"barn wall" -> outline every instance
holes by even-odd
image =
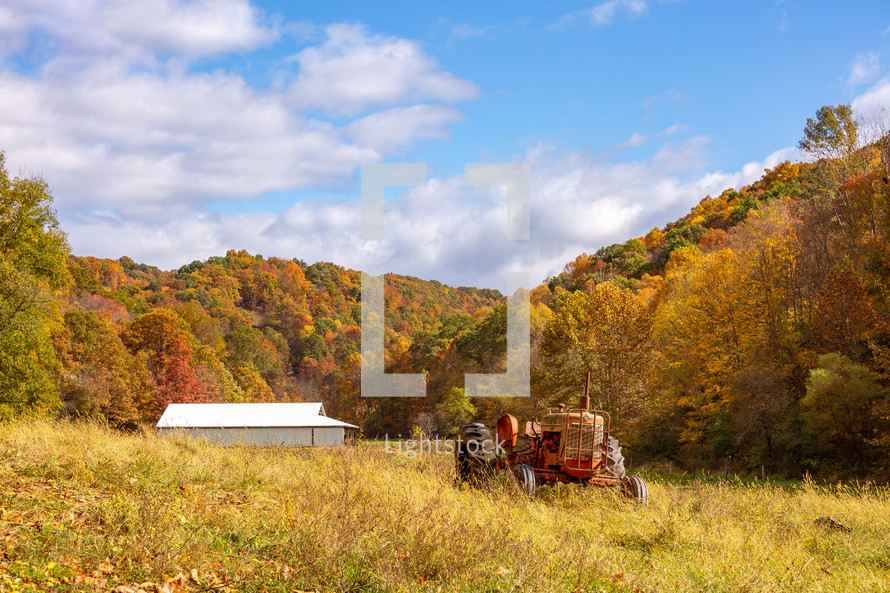
[[[270,428],[165,428],[159,429],[160,435],[167,437],[182,435],[197,437],[224,446],[238,445],[299,447],[304,446],[331,446],[343,444],[343,429],[339,427],[320,427],[316,428],[292,427],[274,427]]]
[[[315,443],[316,446],[333,446],[343,444],[344,440],[344,429],[340,427],[323,427],[314,429]]]

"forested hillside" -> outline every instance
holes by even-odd
[[[532,294],[557,314],[544,333],[539,388],[580,385],[582,371],[592,370],[599,402],[618,416],[620,429],[631,437],[638,455],[682,459],[700,464],[728,460],[751,469],[761,466],[791,474],[870,474],[887,471],[890,448],[890,405],[887,394],[890,377],[890,307],[890,138],[879,120],[870,122],[871,130],[860,130],[848,106],[824,107],[808,120],[799,148],[818,160],[812,163],[781,163],[752,185],[705,197],[686,217],[637,239],[579,256],[558,276]],[[573,382],[554,375],[560,368],[572,373]],[[565,363],[567,349],[580,355]],[[877,141],[861,142],[870,131]],[[585,343],[576,343],[581,328]]]
[[[385,290],[387,371],[428,373],[427,399],[362,399],[360,392],[360,273],[333,264],[271,258],[235,251],[166,272],[124,258],[109,260],[72,256],[54,215],[48,188],[38,179],[13,179],[0,167],[0,417],[33,414],[99,417],[120,428],[154,421],[169,401],[324,401],[329,414],[359,424],[366,436],[422,431],[443,434],[470,418],[491,423],[506,409],[523,416],[548,403],[576,403],[588,371],[592,378],[592,401],[612,414],[614,427],[636,458],[673,459],[699,465],[729,460],[741,470],[761,467],[788,474],[877,475],[890,469],[890,324],[890,136],[864,144],[848,106],[824,107],[807,124],[800,147],[815,158],[814,163],[781,163],[751,185],[706,197],[683,218],[640,237],[577,256],[562,272],[531,291],[532,398],[468,400],[462,390],[464,373],[504,370],[506,307],[498,291],[457,287],[389,274]]]

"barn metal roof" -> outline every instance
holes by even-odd
[[[211,403],[169,404],[155,427],[160,428],[234,428],[273,427],[328,427],[359,428],[356,426],[327,417],[322,404],[318,402],[306,403]]]

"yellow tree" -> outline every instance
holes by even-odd
[[[800,248],[796,234],[797,225],[783,205],[778,204],[752,213],[744,226],[739,228],[731,240],[735,248],[737,273],[743,278],[744,301],[748,306],[759,329],[762,354],[777,360],[786,356],[788,347],[796,342],[795,328],[799,326],[798,322],[809,319],[808,306],[802,294],[799,261]]]
[[[609,281],[595,286],[589,294],[580,291],[573,293],[559,310],[544,330],[540,350],[542,360],[553,396],[575,398],[581,394],[587,373],[591,375],[591,402],[609,412],[616,421],[633,418],[642,408],[645,379],[651,359],[651,317],[646,303],[630,291],[620,289]],[[574,404],[576,400],[565,403]]]
[[[756,321],[746,301],[746,279],[739,272],[733,250],[725,249],[704,255],[688,265],[675,269],[669,265],[667,294],[656,315],[655,336],[659,357],[657,379],[655,389],[663,395],[664,403],[680,407],[686,414],[680,440],[694,455],[702,455],[709,444],[709,433],[720,418],[725,416],[729,406],[727,384],[730,377],[741,368],[746,354],[756,343]]]
[[[808,321],[810,304],[803,289],[797,223],[780,203],[751,212],[746,222],[727,236],[725,247],[703,255],[682,249],[674,252],[666,269],[667,286],[656,314],[656,334],[659,354],[658,373],[653,376],[653,385],[666,406],[683,411],[684,424],[678,438],[694,456],[726,456],[735,446],[730,437],[734,434],[745,434],[745,448],[760,447],[772,459],[782,418],[791,401],[783,371],[801,362],[794,357],[800,342],[801,321]]]

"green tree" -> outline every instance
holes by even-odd
[[[876,460],[871,453],[871,443],[881,435],[881,407],[887,400],[887,393],[865,367],[853,363],[849,358],[837,353],[819,356],[818,367],[812,370],[806,382],[806,395],[800,402],[804,419],[816,442],[824,455],[837,458],[845,473],[861,473],[873,466]]]
[[[70,279],[66,264],[69,250],[66,238],[59,226],[46,183],[38,178],[9,178],[5,164],[5,155],[0,152],[0,418],[7,418],[24,413],[39,413],[58,406],[59,401],[54,379],[58,369],[51,338],[52,329],[59,321],[59,313],[52,291],[66,285]]]
[[[225,337],[227,365],[233,369],[240,366],[249,367],[255,369],[266,383],[272,386],[282,381],[286,374],[286,358],[272,341],[271,335],[267,335],[255,328],[240,328],[231,332]],[[279,341],[284,340],[276,334]]]
[[[858,146],[858,124],[853,118],[852,108],[848,105],[843,104],[835,106],[823,106],[816,113],[816,118],[807,118],[804,136],[797,145],[800,149],[817,158],[826,158],[835,159],[842,158],[855,151]]]
[[[461,357],[469,364],[475,363],[473,372],[504,372],[506,368],[507,336],[507,304],[501,304],[479,321],[471,328],[457,337],[456,342],[456,347]]]
[[[46,280],[50,287],[55,288],[66,285],[70,279],[66,264],[69,252],[66,236],[61,230],[52,204],[53,200],[46,183],[41,178],[9,178],[5,165],[5,155],[0,152],[0,254],[11,264],[20,270]]]
[[[439,425],[443,430],[447,436],[452,436],[460,425],[470,421],[476,413],[476,409],[472,402],[466,396],[463,388],[453,387],[449,393],[445,395],[442,399],[435,407],[435,414]]]

